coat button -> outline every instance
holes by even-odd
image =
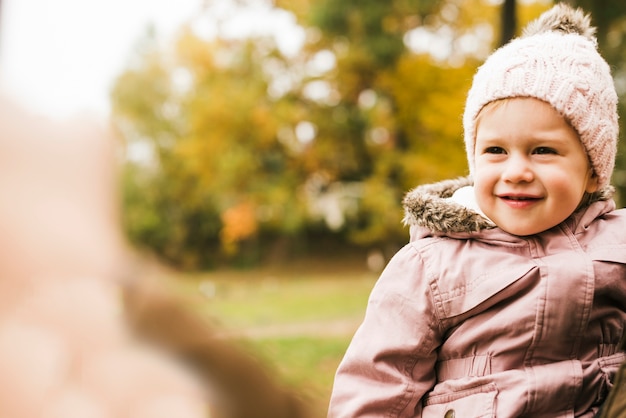
[[[454,409],[450,409],[445,412],[444,418],[455,418],[455,413]]]

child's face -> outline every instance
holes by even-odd
[[[474,183],[477,202],[483,213],[502,229],[512,234],[524,236],[541,232],[557,225],[570,216],[580,203],[584,193],[598,190],[597,182],[589,163],[588,158],[576,132],[552,106],[540,100],[529,98],[514,98],[483,109],[477,122]]]

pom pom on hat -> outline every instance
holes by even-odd
[[[618,134],[617,96],[609,66],[597,50],[595,30],[590,24],[590,17],[579,10],[562,3],[556,5],[527,26],[521,37],[513,40],[494,52],[477,71],[467,98],[463,119],[465,144],[471,174],[474,170],[476,119],[482,108],[490,102],[506,98],[530,97],[545,101],[554,107],[576,130],[587,153],[600,187],[608,185],[614,167]]]

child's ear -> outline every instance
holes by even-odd
[[[585,190],[588,193],[593,193],[597,191],[599,187],[598,178],[598,177],[595,173],[591,167],[589,170],[588,178]]]

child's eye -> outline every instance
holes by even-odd
[[[539,147],[534,150],[535,155],[536,154],[557,154],[557,152],[555,149],[548,147]]]
[[[505,154],[505,150],[503,148],[496,146],[490,146],[492,147],[487,147],[484,151],[484,153],[489,154]]]

